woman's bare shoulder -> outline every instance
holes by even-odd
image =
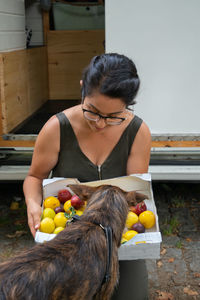
[[[143,121],[137,133],[132,146],[132,151],[141,151],[141,149],[143,149],[142,151],[144,151],[144,148],[145,146],[146,150],[150,151],[151,145],[151,133],[149,128],[147,124]]]
[[[137,134],[140,138],[144,139],[145,138],[151,139],[151,133],[149,128],[147,124],[143,121],[138,131],[138,134]]]
[[[127,167],[127,174],[140,173],[146,173],[148,170],[149,163],[150,159],[151,145],[151,134],[149,128],[145,122],[142,122],[142,123],[138,131],[134,140],[128,160]]]
[[[58,118],[54,115],[46,122],[40,131],[36,140],[36,148],[40,147],[45,148],[45,146],[51,144],[52,149],[55,145],[57,148],[59,144],[60,132],[60,127]]]

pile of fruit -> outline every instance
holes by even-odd
[[[66,227],[66,223],[70,221],[74,215],[82,215],[86,205],[85,201],[81,200],[77,195],[72,195],[68,189],[63,189],[58,192],[58,193],[57,197],[53,196],[48,197],[44,200],[43,207],[43,211],[39,230],[42,232],[50,234],[53,233],[53,234],[57,234],[61,231]]]
[[[139,203],[135,206],[131,206],[126,220],[126,224],[124,232],[122,236],[121,244],[122,242],[122,244],[126,242],[135,236],[136,234],[145,232],[145,229],[149,229],[153,227],[154,226],[156,221],[155,216],[153,212],[147,209],[145,202],[140,202],[142,203]]]
[[[70,222],[73,216],[77,215],[81,216],[86,206],[86,201],[81,200],[77,195],[72,195],[68,189],[63,189],[58,192],[57,197],[53,196],[48,197],[44,200],[43,207],[43,211],[39,231],[50,234],[57,234],[63,230],[66,226],[67,222]],[[147,209],[145,202],[141,202],[135,206],[131,206],[126,220],[126,224],[122,238],[122,244],[133,238],[136,234],[140,233],[144,233],[146,229],[152,228],[155,224],[155,216],[153,212]]]

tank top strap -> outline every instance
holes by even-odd
[[[60,125],[60,149],[63,149],[64,145],[66,148],[66,143],[71,143],[71,142],[74,138],[74,133],[71,125],[68,119],[64,113],[62,112],[60,112],[56,114],[57,119],[58,118]]]
[[[135,115],[126,129],[124,137],[128,143],[128,153],[130,153],[134,140],[141,125],[143,121],[143,120],[136,115]]]

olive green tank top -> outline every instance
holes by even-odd
[[[79,146],[76,136],[70,123],[68,119],[65,114],[62,112],[56,115],[60,123],[60,150],[58,160],[58,162],[52,171],[52,177],[77,178],[81,182],[94,181],[96,180],[107,179],[126,175],[127,162],[131,149],[134,139],[142,123],[142,121],[139,117],[135,116],[131,121],[122,134],[118,142],[101,166],[98,166],[92,163],[82,151]]]

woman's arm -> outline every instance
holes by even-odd
[[[56,164],[58,159],[58,155],[60,146],[60,134],[59,123],[58,119],[54,116],[46,123],[40,132],[37,138],[34,150],[31,166],[28,174],[24,182],[23,187],[27,208],[28,222],[32,235],[35,236],[35,231],[39,228],[40,224],[41,213],[42,191],[42,183],[43,179],[47,178],[50,172]]]
[[[150,159],[151,145],[151,134],[149,129],[147,125],[143,122],[134,140],[128,160],[127,165],[127,175],[140,173],[140,174],[149,172],[148,171],[149,163]]]

